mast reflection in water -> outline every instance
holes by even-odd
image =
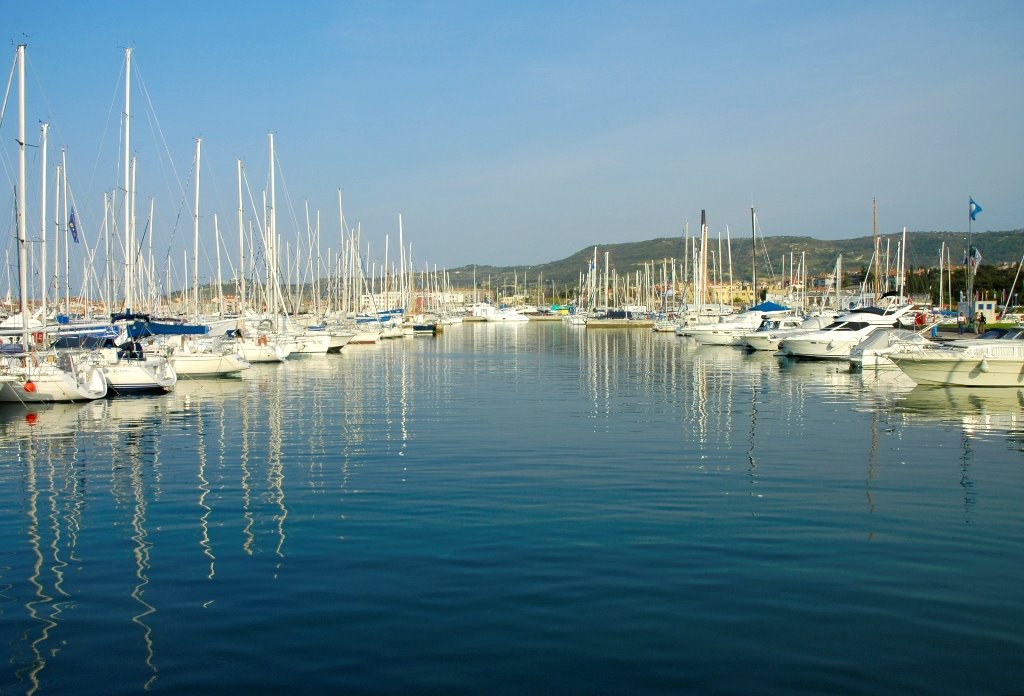
[[[1016,390],[922,390],[895,374],[855,374],[830,363],[794,362],[640,330],[593,331],[551,322],[451,326],[439,337],[401,340],[253,368],[236,380],[180,381],[172,394],[0,412],[0,633],[8,655],[0,672],[2,693],[102,693],[248,691],[601,691],[961,693],[1019,691],[1024,605],[1017,578],[1024,559],[1022,516],[1024,396]]]

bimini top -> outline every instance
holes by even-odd
[[[755,312],[776,312],[787,311],[791,308],[769,301],[767,301],[750,308],[748,311]]]

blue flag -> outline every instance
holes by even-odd
[[[974,198],[969,198],[969,210],[971,221],[976,220],[976,215],[984,210],[983,208],[972,199]]]
[[[73,208],[69,216],[68,225],[68,229],[71,235],[74,242],[79,244],[79,239],[74,209]]]

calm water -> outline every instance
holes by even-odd
[[[1007,693],[1024,691],[1024,392],[914,389],[899,375],[851,375],[830,364],[787,362],[642,331],[600,331],[539,324],[456,326],[437,339],[416,338],[252,369],[239,380],[181,383],[172,395],[0,414],[0,617],[1,693],[283,693],[402,692],[467,693]]]

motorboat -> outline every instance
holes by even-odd
[[[892,354],[932,344],[930,340],[920,333],[909,330],[892,328],[875,330],[852,349],[849,360],[851,369],[896,369],[896,365],[889,359]]]
[[[957,386],[1000,387],[1024,387],[1024,326],[1017,326],[997,338],[980,338],[951,341],[947,343],[916,347],[892,354],[888,357],[897,367],[918,384]]]
[[[780,326],[773,328],[760,329],[744,335],[743,339],[747,347],[756,351],[777,351],[785,338],[820,330],[835,320],[836,314],[819,314],[799,320],[797,326],[791,326],[792,318],[786,318],[778,320]]]
[[[783,316],[793,316],[793,309],[773,302],[763,302],[734,315],[720,318],[718,322],[685,327],[681,327],[683,334],[695,339],[699,343],[703,345],[743,345],[742,337],[758,328],[765,319]]]
[[[885,305],[860,307],[836,318],[834,322],[819,331],[814,331],[784,338],[780,344],[780,352],[787,356],[801,358],[849,360],[853,348],[878,328],[897,328],[901,326],[901,318],[911,312],[913,305],[902,303],[893,295]]]

